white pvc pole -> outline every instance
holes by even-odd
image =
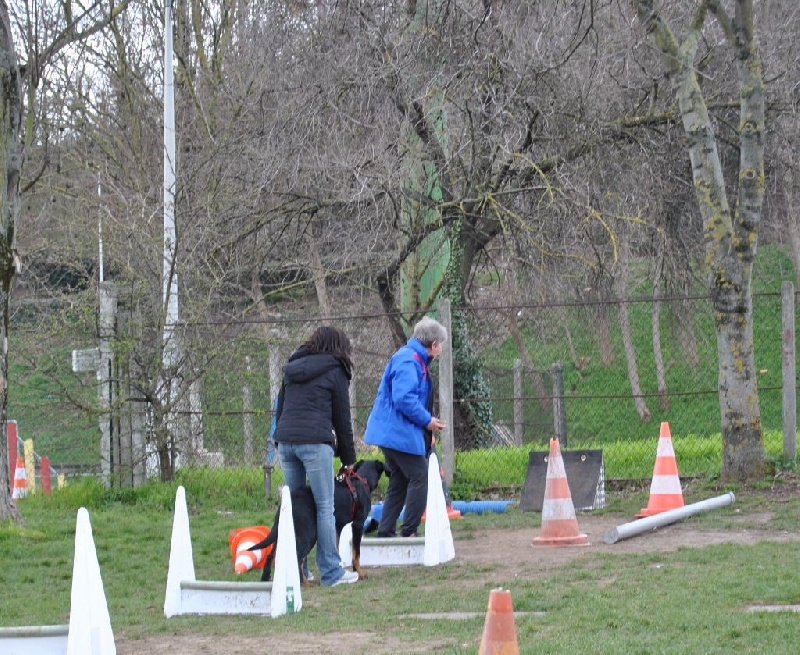
[[[718,508],[732,504],[735,499],[734,493],[729,492],[727,494],[681,507],[635,521],[621,525],[607,533],[603,536],[602,541],[607,544],[613,544],[619,541],[668,524],[676,522],[700,512]]]
[[[172,364],[176,349],[173,339],[173,331],[179,319],[178,302],[178,281],[176,263],[175,189],[176,181],[176,157],[174,95],[172,0],[166,0],[164,31],[164,135],[164,187],[163,191],[164,213],[163,237],[164,241],[163,268],[163,298],[165,310],[164,338],[165,346],[164,360],[167,365]]]
[[[102,214],[98,214],[98,245],[99,267],[99,282],[104,282],[104,259],[103,246],[102,223]],[[98,181],[98,198],[102,198],[102,191],[100,183]]]

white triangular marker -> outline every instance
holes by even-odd
[[[275,568],[271,593],[271,615],[274,618],[290,612],[299,612],[302,606],[302,598],[296,548],[296,540],[293,522],[291,495],[288,486],[283,485],[281,496],[280,515],[276,548]]]
[[[185,496],[185,490],[183,486],[179,486],[176,495],[168,574],[164,610],[166,618],[181,613],[181,581],[196,581],[189,525],[188,513]]]
[[[340,535],[338,546],[339,553],[342,564],[344,567],[348,567],[352,566],[352,541],[353,537],[352,530],[352,522],[345,524]]]
[[[428,492],[426,510],[425,535],[425,544],[423,562],[425,566],[435,566],[455,558],[455,553],[449,518],[440,475],[438,459],[435,453],[431,453],[429,460],[428,483]]]
[[[75,550],[71,596],[71,605],[67,646],[67,655],[116,655],[116,648],[89,518],[88,511],[83,507],[78,510],[75,543]]]

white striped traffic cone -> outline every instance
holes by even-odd
[[[648,505],[637,514],[637,518],[649,517],[666,511],[683,507],[684,503],[680,480],[668,422],[661,422],[661,428]]]
[[[28,489],[27,476],[23,458],[18,455],[16,463],[13,485],[12,498],[15,500],[26,497],[28,494]]]
[[[558,546],[581,545],[588,545],[588,539],[586,534],[580,533],[575,513],[574,505],[572,501],[558,439],[551,439],[542,512],[541,534],[533,540],[533,545],[554,545]]]

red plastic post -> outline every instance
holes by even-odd
[[[51,476],[49,460],[48,456],[42,456],[40,460],[40,475],[43,491],[46,495],[51,493]]]

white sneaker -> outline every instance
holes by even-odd
[[[349,571],[345,570],[345,571],[341,578],[340,578],[331,585],[333,587],[342,584],[351,584],[356,582],[359,580],[359,576],[357,572],[353,571]]]

